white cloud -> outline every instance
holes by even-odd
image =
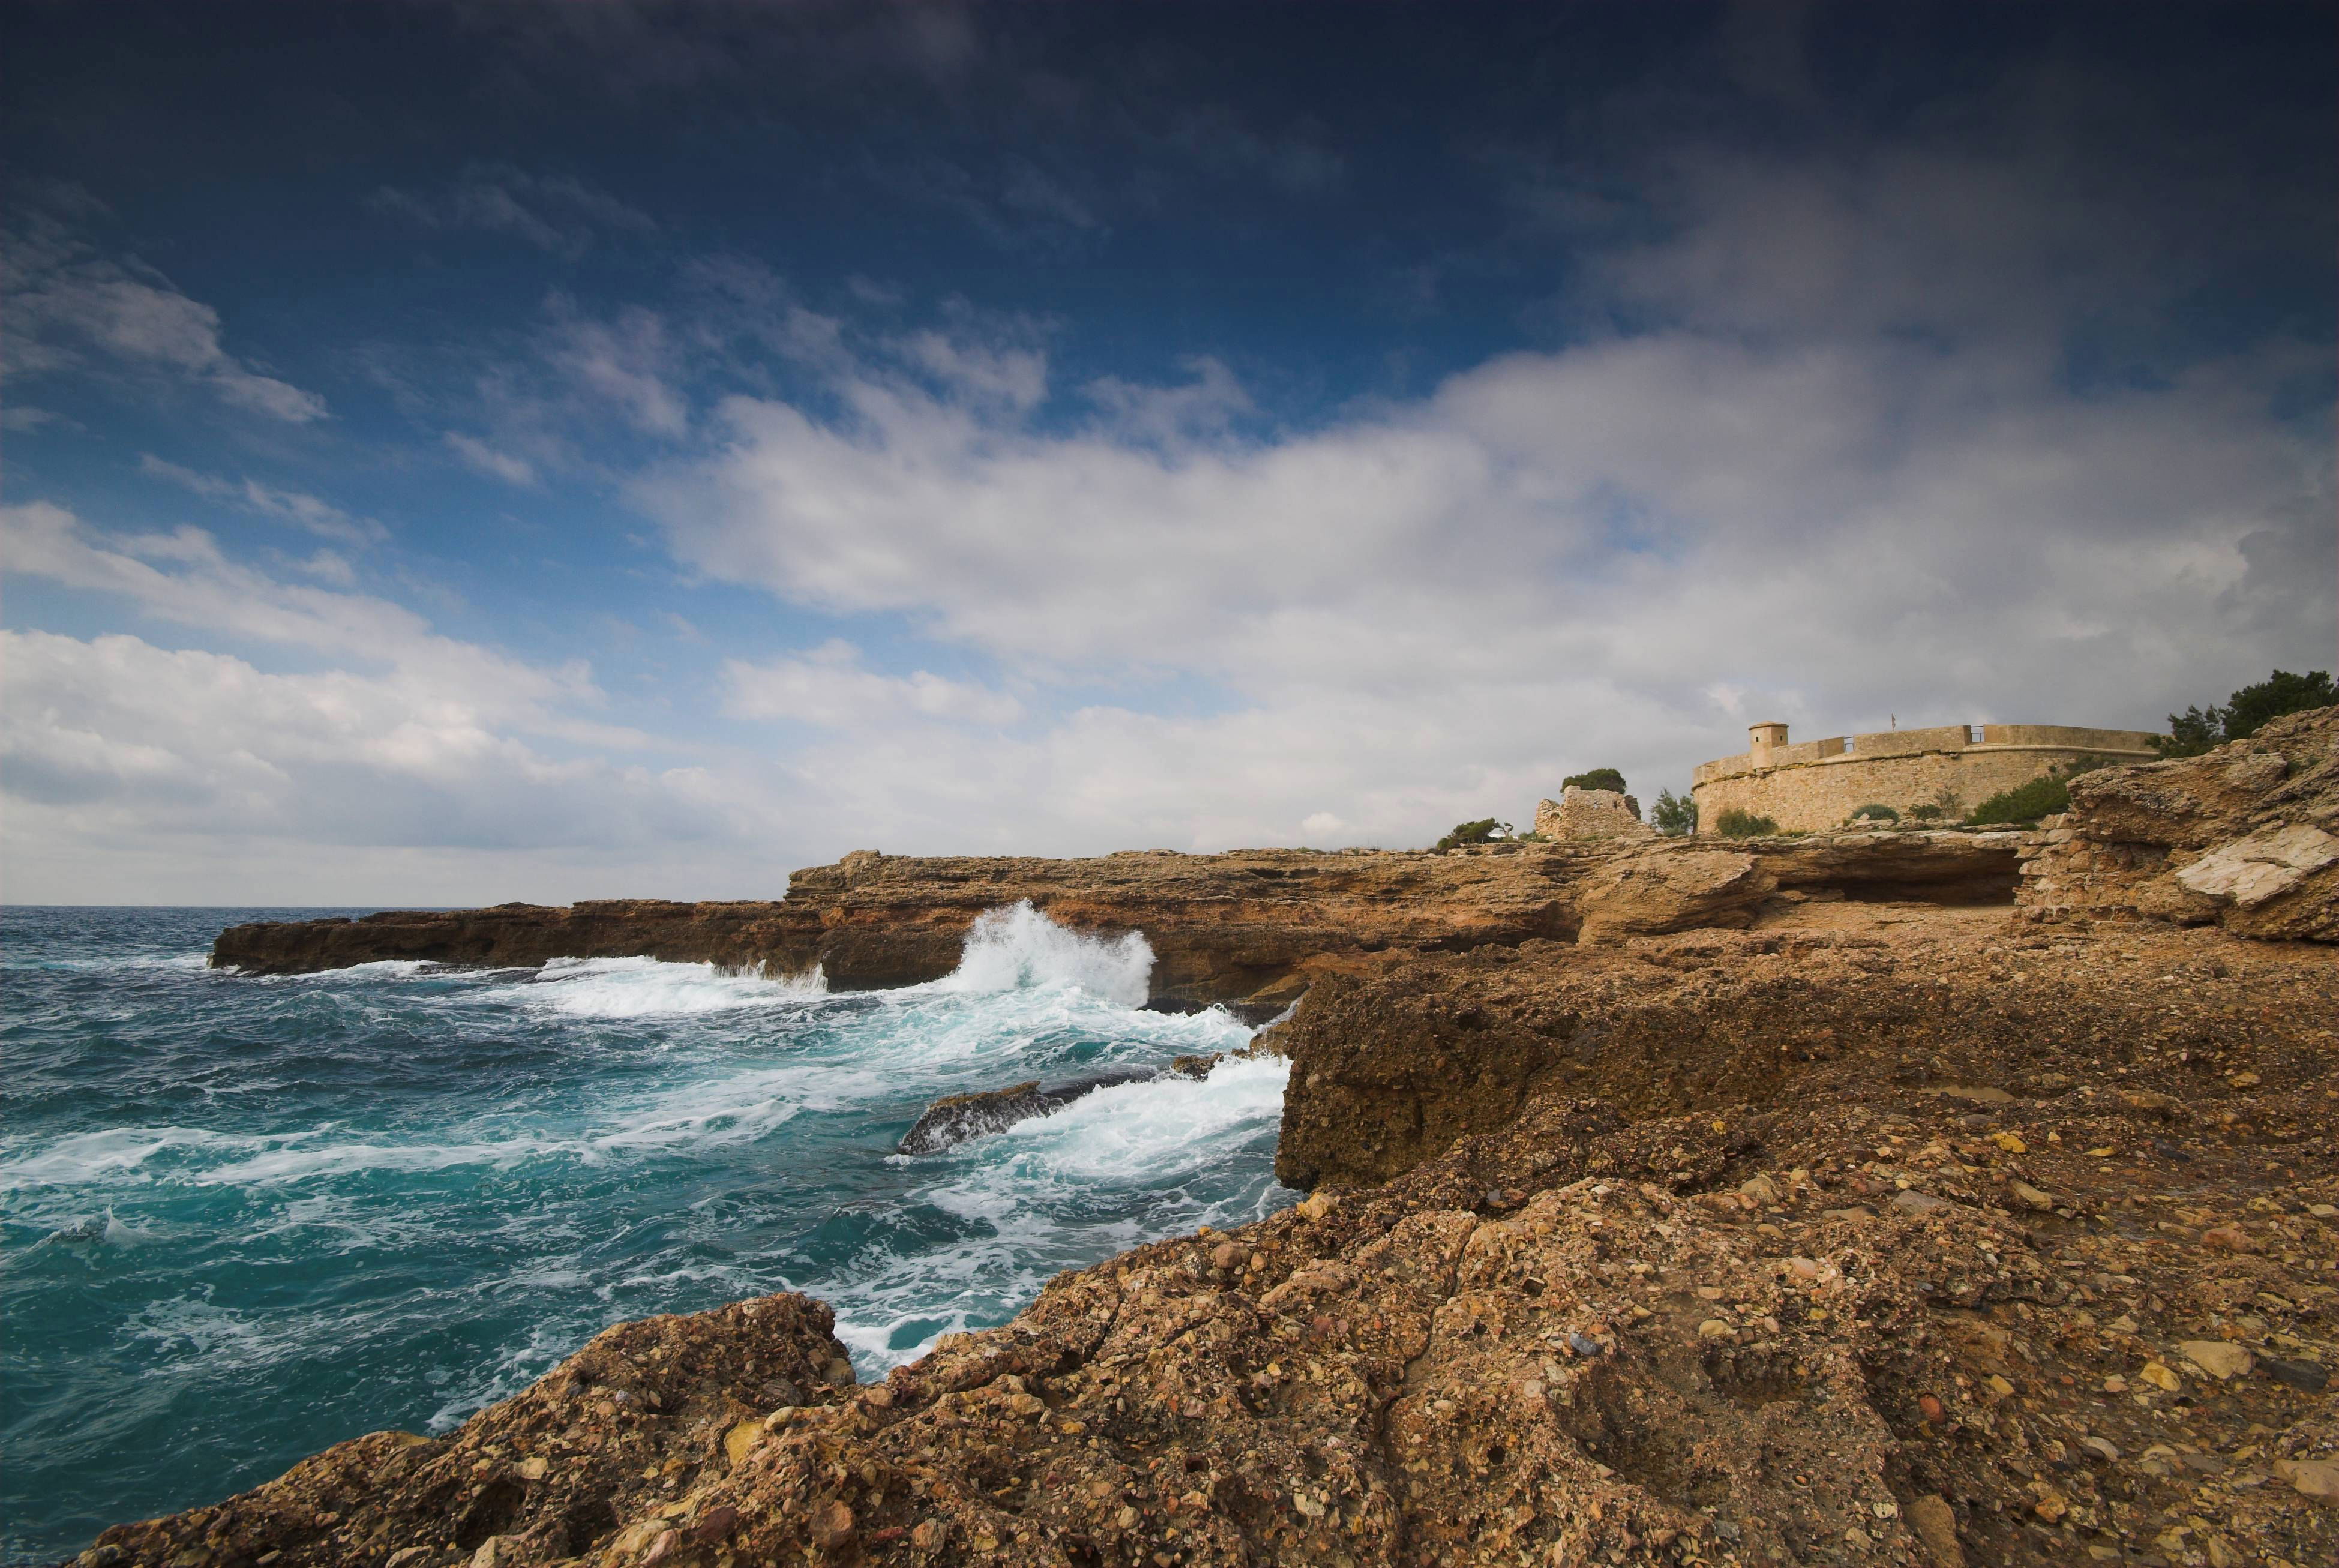
[[[582,663],[548,669],[435,633],[421,616],[383,598],[281,580],[226,557],[210,534],[190,527],[165,533],[107,536],[90,531],[74,513],[46,501],[0,507],[0,530],[12,573],[120,597],[147,616],[203,632],[340,658],[388,671],[418,689],[463,694],[459,706],[487,723],[593,745],[638,746],[646,737],[579,716],[571,709],[597,705],[602,696]]]
[[[222,320],[215,308],[190,298],[153,269],[104,259],[73,232],[35,214],[10,236],[4,298],[15,339],[10,356],[13,375],[54,372],[81,366],[93,355],[116,365],[188,378],[240,408],[298,425],[327,417],[323,398],[262,372],[222,346]]]
[[[244,656],[115,633],[83,638],[36,631],[0,633],[0,778],[7,793],[11,894],[34,901],[303,901],[581,896],[624,885],[644,892],[689,892],[713,877],[735,892],[777,892],[793,854],[769,843],[773,784],[749,769],[650,765],[651,737],[598,717],[604,699],[584,666],[543,666],[439,635],[413,612],[378,597],[278,578],[227,558],[200,529],[119,537],[95,535],[64,508],[35,502],[0,508],[10,571],[117,597],[198,637],[277,647],[308,668],[266,669]],[[352,579],[347,562],[325,551],[293,568],[329,584]]]
[[[804,656],[758,665],[734,659],[724,665],[725,711],[736,718],[792,719],[830,727],[866,729],[894,719],[908,718],[991,725],[1010,725],[1022,715],[1022,705],[1012,696],[973,683],[953,681],[921,669],[905,677],[886,676],[862,667],[860,650],[840,640],[831,640]]]
[[[239,482],[202,473],[145,453],[138,464],[141,473],[173,483],[208,498],[225,501],[289,523],[318,536],[359,547],[382,542],[389,531],[374,519],[359,518],[313,495],[268,486],[248,477]]]
[[[680,437],[689,425],[689,404],[676,384],[683,356],[660,314],[630,307],[607,322],[582,316],[564,301],[555,300],[555,322],[547,355],[550,366],[584,390],[614,408],[636,428],[653,436]]]
[[[446,444],[466,466],[481,474],[518,486],[533,486],[537,477],[534,466],[525,459],[493,448],[473,437],[450,430],[444,435]]]
[[[1670,235],[1586,261],[1643,327],[1488,360],[1413,401],[1363,405],[1309,430],[1236,436],[1254,411],[1224,366],[1200,361],[1185,386],[1091,383],[1092,425],[1041,419],[1055,395],[1035,354],[1014,380],[964,372],[991,340],[973,327],[864,346],[840,328],[819,360],[836,416],[772,397],[734,397],[715,409],[716,445],[645,475],[635,489],[686,567],[831,615],[891,616],[1008,669],[1039,725],[1011,742],[909,731],[899,702],[836,700],[821,710],[838,735],[800,760],[835,819],[909,847],[1109,848],[1143,841],[1199,847],[1331,835],[1417,843],[1462,816],[1521,816],[1567,772],[1618,764],[1644,797],[1740,744],[1746,715],[1785,718],[1809,735],[1962,718],[2137,725],[2285,665],[2326,661],[2334,626],[2333,464],[2324,435],[2283,413],[2307,359],[2285,341],[2157,360],[2152,374],[2090,387],[2069,373],[2069,334],[2149,313],[2164,285],[2128,260],[2149,226],[2069,170],[2038,178],[1989,155],[1910,146],[1833,167],[1771,170],[1720,156],[1678,161]],[[1123,682],[1131,701],[1064,711],[1061,693]],[[846,684],[798,664],[790,676],[824,693]],[[1200,690],[1198,715],[1144,694]]]

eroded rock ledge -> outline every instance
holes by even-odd
[[[259,974],[305,972],[389,959],[490,965],[537,965],[553,958],[642,956],[797,974],[817,968],[840,991],[937,980],[956,966],[967,930],[983,911],[1027,901],[1068,928],[1103,935],[1142,930],[1156,953],[1152,1001],[1168,1007],[1229,1003],[1271,1014],[1325,974],[1367,974],[1411,954],[1742,922],[1775,894],[2004,902],[2013,898],[2020,834],[1941,833],[1851,834],[1722,850],[1686,841],[1639,846],[1504,844],[1498,853],[1238,852],[1205,856],[1144,851],[1082,860],[886,856],[865,851],[794,873],[783,900],[689,903],[646,900],[587,902],[561,909],[516,904],[455,912],[390,912],[361,918],[245,924],[220,933],[212,962]]]
[[[227,1504],[108,1532],[89,1563],[581,1563],[728,1568],[749,1563],[1772,1563],[2300,1565],[2339,1561],[2339,963],[2313,937],[2333,930],[2328,869],[2283,862],[2284,886],[2182,873],[2257,835],[2330,826],[2314,778],[2327,779],[2339,712],[2270,733],[2284,774],[2240,752],[2102,777],[2081,791],[2068,837],[2035,846],[2022,907],[1969,902],[1909,871],[1963,863],[1920,843],[1655,846],[1657,858],[1491,856],[1483,886],[1545,885],[1560,929],[1327,965],[1276,1040],[1294,1059],[1282,1155],[1309,1199],[1239,1233],[1177,1238],[1058,1278],[1010,1326],[948,1339],[881,1384],[778,1401],[718,1372],[734,1354],[822,1360],[826,1326],[810,1305],[784,1302],[793,1350],[729,1347],[723,1318],[653,1320],[713,1361],[634,1357],[645,1408],[676,1414],[608,1465],[577,1435],[571,1366],[429,1452],[427,1484],[391,1435],[358,1440]],[[2250,804],[2227,807],[2205,786],[2240,767]],[[485,1494],[507,1524],[473,1541]]]

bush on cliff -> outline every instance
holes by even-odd
[[[1767,816],[1755,814],[1739,808],[1729,808],[1719,814],[1715,821],[1715,831],[1722,836],[1732,838],[1747,838],[1777,835],[1780,831],[1775,820]]]
[[[1697,823],[1697,808],[1692,795],[1675,795],[1668,789],[1662,789],[1650,813],[1650,822],[1664,836],[1687,836],[1694,833]]]
[[[1507,834],[1509,827],[1492,817],[1458,823],[1432,847],[1440,852],[1460,845],[1488,843]]]
[[[1871,820],[1889,823],[1897,823],[1901,815],[1899,811],[1888,805],[1872,803],[1856,808],[1849,814],[1851,821]]]
[[[1928,803],[1912,805],[1907,814],[1913,820],[1924,822],[1938,820],[1943,814],[1940,805]]]
[[[1612,767],[1600,767],[1562,780],[1562,788],[1577,787],[1587,790],[1610,791],[1620,794],[1626,793],[1626,782],[1620,771]]]
[[[2110,764],[2108,758],[2083,757],[2031,781],[1995,794],[1979,804],[1966,819],[1969,824],[2028,823],[2068,809],[2069,803],[2068,780]]]
[[[2275,669],[2267,680],[2235,690],[2224,706],[2189,706],[2184,715],[2169,715],[2170,735],[2155,743],[2164,759],[2197,755],[2226,742],[2247,738],[2273,719],[2285,715],[2339,704],[2339,688],[2335,688],[2331,671],[2316,671],[2300,675]]]

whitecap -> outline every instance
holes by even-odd
[[[944,991],[982,993],[1050,987],[1073,987],[1127,1007],[1140,1007],[1147,1001],[1155,954],[1141,931],[1110,938],[1081,934],[1063,927],[1025,901],[979,914],[964,939],[959,967],[935,986]]]
[[[114,1129],[67,1137],[43,1152],[0,1166],[0,1191],[35,1186],[77,1186],[98,1182],[138,1169],[154,1157],[171,1149],[252,1146],[259,1140],[233,1139],[198,1129],[163,1127]]]
[[[826,980],[817,968],[804,975],[781,976],[725,969],[712,963],[678,963],[641,957],[549,960],[535,978],[500,990],[498,994],[531,1009],[570,1017],[619,1019],[669,1015],[699,1015],[747,1008],[801,1003],[826,995]]]

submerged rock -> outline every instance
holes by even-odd
[[[1027,1119],[1047,1116],[1100,1089],[1124,1083],[1149,1080],[1159,1076],[1152,1069],[1105,1072],[1046,1089],[1037,1079],[994,1090],[968,1092],[943,1097],[931,1103],[899,1142],[898,1152],[915,1156],[941,1152],[973,1138],[993,1133]]]

